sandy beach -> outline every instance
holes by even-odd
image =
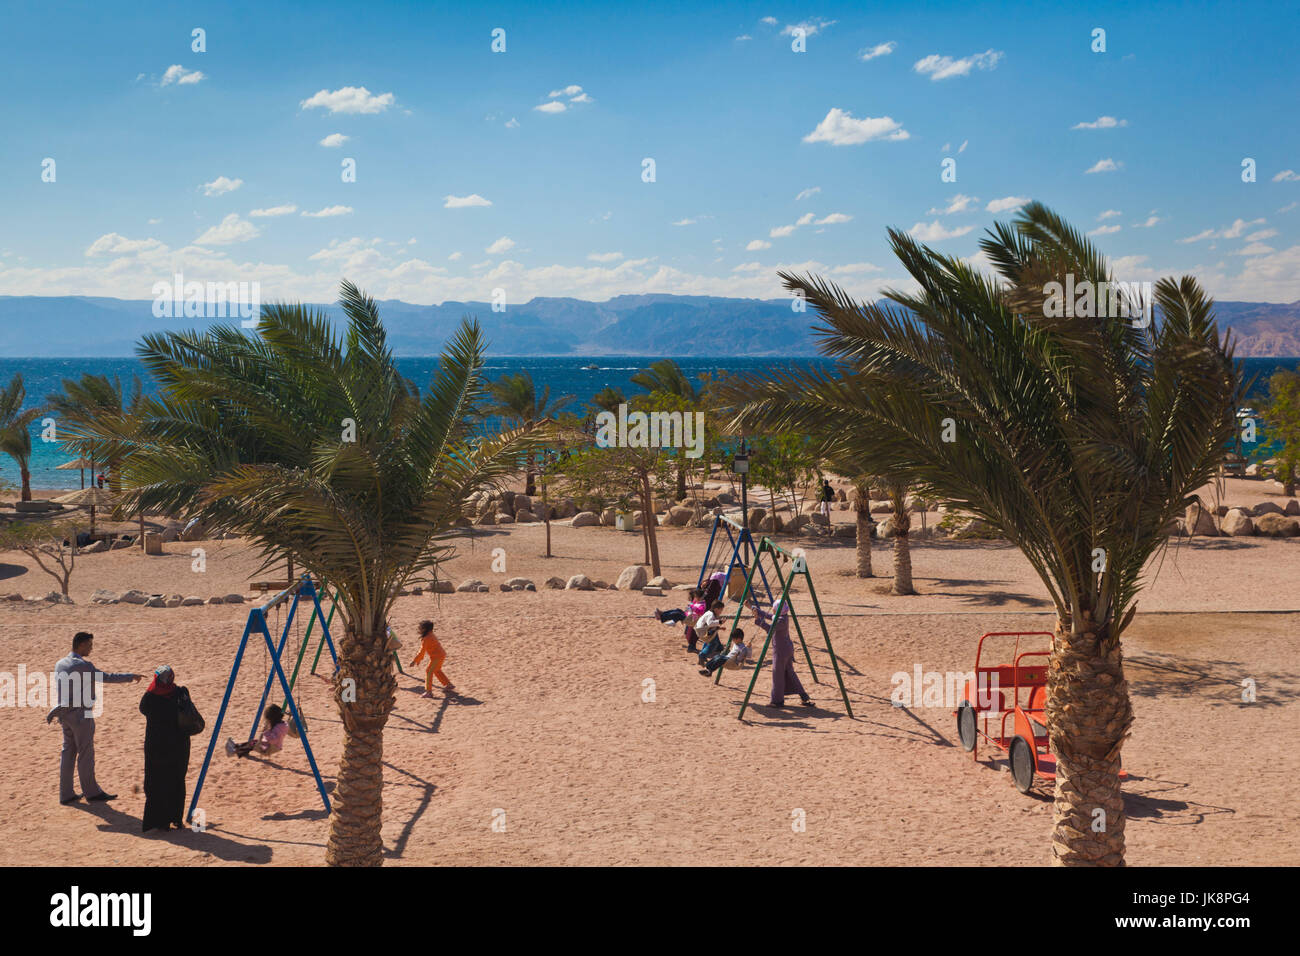
[[[853,539],[785,539],[805,550],[855,715],[846,717],[819,635],[809,635],[820,684],[810,684],[802,655],[796,663],[816,706],[769,709],[767,667],[743,721],[735,719],[750,671],[725,671],[719,687],[702,677],[677,628],[656,623],[653,610],[683,604],[683,591],[658,598],[631,591],[549,591],[545,579],[582,573],[609,582],[642,557],[642,535],[556,522],[548,560],[542,524],[476,529],[442,573],[454,582],[477,577],[492,591],[400,597],[392,621],[411,659],[419,619],[434,619],[458,693],[421,699],[423,671],[402,678],[385,739],[384,845],[388,864],[1042,864],[1049,861],[1050,785],[1019,795],[998,752],[982,749],[978,763],[959,748],[951,706],[891,706],[891,678],[899,671],[969,671],[982,632],[1051,630],[1054,620],[1044,589],[1020,554],[1006,542],[919,537],[912,545],[916,596],[888,594],[892,563],[887,542],[875,543],[875,579],[855,578]],[[1300,766],[1287,741],[1297,724],[1300,539],[1176,537],[1153,567],[1124,647],[1136,721],[1125,751],[1128,862],[1132,865],[1299,864],[1300,842],[1290,785]],[[0,864],[320,865],[328,824],[302,748],[295,740],[269,761],[230,760],[217,752],[202,792],[205,831],[141,836],[143,718],[136,709],[144,684],[109,685],[97,736],[98,778],[119,800],[62,807],[57,802],[58,731],[39,708],[5,708],[0,762]],[[51,670],[78,629],[96,634],[94,662],[105,670],[146,672],[168,662],[208,720],[209,731],[193,739],[189,783],[192,790],[250,604],[168,608],[89,604],[95,588],[205,596],[247,591],[259,560],[243,540],[167,543],[163,557],[132,549],[81,556],[72,580],[73,606],[25,601],[0,604],[0,670]],[[342,735],[325,680],[307,675],[298,682],[310,740],[328,787],[339,761]],[[662,572],[673,584],[696,582],[709,531],[660,527]],[[221,736],[247,737],[269,664],[265,650],[254,646],[246,659]],[[54,583],[20,555],[0,558],[0,590],[40,596]],[[1285,501],[1261,482],[1229,481],[1227,502]],[[518,575],[536,581],[538,591],[501,592],[497,583]],[[1258,699],[1242,703],[1242,681],[1254,680]],[[191,571],[195,547],[206,551],[206,571]],[[801,587],[793,600],[802,615],[808,598]],[[852,511],[835,510],[834,523],[852,522]]]

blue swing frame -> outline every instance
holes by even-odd
[[[313,774],[327,814],[331,812],[331,806],[325,786],[307,738],[306,729],[301,720],[298,707],[281,666],[281,659],[299,604],[303,597],[310,597],[322,626],[322,633],[337,669],[338,659],[322,610],[318,590],[309,575],[304,575],[299,582],[281,592],[264,604],[251,610],[242,635],[198,779],[186,817],[186,822],[191,822],[216,745],[250,635],[257,631],[264,637],[273,670],[268,674],[249,738],[255,737],[274,679],[278,678]],[[293,599],[277,646],[273,641],[266,619],[267,613],[291,598]]]
[[[716,515],[697,583],[697,588],[703,588],[705,577],[709,571],[715,541],[719,527],[723,528],[732,546],[726,574],[728,583],[735,567],[745,565],[741,556],[741,546],[747,542],[756,560],[759,549],[749,529],[725,515]],[[770,608],[774,602],[773,592],[760,563],[758,568]]]

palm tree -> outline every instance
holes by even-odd
[[[522,428],[557,416],[560,410],[574,399],[573,395],[563,395],[551,400],[549,385],[544,386],[539,397],[532,376],[526,369],[518,373],[504,375],[486,385],[489,400],[482,409],[485,415],[501,417],[510,428]],[[527,458],[525,494],[531,496],[535,494],[534,454],[529,454]]]
[[[1114,865],[1123,863],[1125,822],[1118,772],[1133,716],[1122,662],[1121,635],[1134,616],[1147,562],[1167,541],[1166,528],[1211,477],[1224,447],[1234,434],[1239,385],[1229,337],[1220,338],[1212,303],[1194,278],[1162,279],[1153,288],[1160,322],[1150,323],[1152,299],[1129,288],[1112,299],[1108,263],[1077,230],[1039,203],[1030,203],[1011,224],[998,223],[981,243],[996,279],[955,257],[940,255],[899,230],[889,231],[893,250],[920,288],[915,294],[888,290],[876,304],[860,304],[825,279],[781,274],[788,289],[802,293],[826,323],[819,331],[824,352],[841,360],[836,370],[786,373],[741,390],[747,401],[740,420],[827,436],[846,453],[911,479],[923,492],[982,518],[1014,541],[1037,572],[1055,605],[1057,620],[1049,668],[1047,715],[1051,748],[1057,759],[1052,854],[1058,865]],[[1058,293],[1070,279],[1086,315],[1061,315]],[[1108,307],[1098,309],[1095,296],[1107,289]],[[1089,309],[1082,282],[1095,297]]]
[[[629,380],[650,393],[663,392],[681,399],[692,408],[701,405],[701,394],[685,375],[678,364],[672,358],[653,361],[646,369],[639,370]],[[687,497],[687,475],[689,467],[684,455],[679,451],[676,457],[676,498],[679,502]]]
[[[871,516],[871,481],[868,475],[856,475],[853,479],[855,494],[854,506],[856,522],[856,538],[857,576],[861,578],[872,578],[873,574],[871,545],[873,520]]]
[[[144,388],[139,377],[134,375],[130,391],[126,392],[119,377],[86,373],[79,379],[62,379],[62,391],[49,394],[46,399],[47,409],[59,419],[65,434],[72,435],[63,442],[74,454],[85,454],[91,451],[90,445],[82,436],[96,419],[106,416],[119,416],[130,413],[140,402]],[[120,491],[119,471],[121,462],[121,451],[112,447],[98,450],[104,456],[93,459],[105,463],[109,468],[111,489],[115,492]]]
[[[325,857],[329,865],[379,865],[382,861],[383,731],[394,704],[395,687],[385,625],[396,597],[410,579],[430,573],[453,553],[445,534],[462,520],[462,506],[471,493],[504,480],[534,439],[521,431],[475,439],[472,412],[484,389],[480,374],[485,346],[477,323],[467,319],[452,338],[428,388],[417,398],[397,371],[375,303],[346,281],[339,300],[348,326],[337,338],[325,314],[300,305],[265,306],[255,336],[233,327],[147,336],[137,350],[161,388],[132,419],[104,417],[99,426],[100,440],[124,444],[123,481],[133,502],[196,514],[211,526],[237,531],[261,548],[267,567],[288,559],[336,589],[343,623],[334,694],[345,736]]]
[[[911,523],[910,510],[908,503],[909,482],[895,474],[876,478],[876,486],[892,506],[890,535],[893,539],[894,577],[891,594],[899,595],[916,595],[912,578],[909,535]]]
[[[17,372],[6,387],[0,391],[0,452],[12,457],[20,470],[21,501],[31,501],[30,472],[29,468],[32,451],[31,436],[29,426],[42,413],[40,408],[22,409],[25,402],[25,388],[22,375]]]

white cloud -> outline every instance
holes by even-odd
[[[1197,234],[1176,240],[1178,243],[1187,244],[1198,242],[1208,238],[1212,238],[1216,235],[1216,231],[1212,229],[1207,229]]]
[[[916,61],[912,67],[915,71],[924,75],[928,74],[933,82],[949,78],[968,75],[972,69],[989,70],[995,69],[1005,53],[991,49],[984,52],[957,59],[948,56],[933,54]]]
[[[966,149],[968,144],[968,140],[964,140],[960,146],[957,151],[959,155],[961,153]]]
[[[756,239],[749,242],[745,247],[746,251],[758,251],[771,248],[772,243],[760,239]]]
[[[769,233],[769,238],[779,238],[791,235],[797,227],[796,223],[772,228]]]
[[[815,213],[809,212],[802,215],[795,223],[796,226],[803,226],[812,223],[815,217]]]
[[[334,133],[325,137],[319,141],[319,145],[329,148],[336,148],[341,146],[351,138],[346,135],[341,133]]]
[[[450,195],[445,196],[444,208],[449,208],[484,207],[491,206],[492,202],[475,193],[467,196],[461,197]]]
[[[498,255],[506,252],[513,248],[516,244],[512,239],[503,236],[495,241],[486,248],[485,252],[490,255]]]
[[[249,216],[255,218],[269,218],[290,215],[298,210],[297,204],[284,204],[279,206],[264,208],[254,209],[250,211]]]
[[[671,223],[673,226],[677,226],[679,227],[692,225],[697,223],[697,219],[687,217]]]
[[[950,200],[946,206],[942,208],[931,208],[928,213],[930,215],[947,215],[966,211],[979,201],[977,198],[958,193]]]
[[[808,37],[813,36],[838,22],[834,20],[826,20],[819,18],[813,20],[803,21],[796,24],[786,25],[782,31],[782,35],[794,35],[796,30],[802,30],[804,35]]]
[[[1122,164],[1118,163],[1110,158],[1100,160],[1084,172],[1088,174],[1104,172],[1117,170]]]
[[[906,140],[911,136],[900,124],[888,116],[876,118],[870,117],[856,119],[848,112],[833,107],[812,132],[803,137],[803,141],[808,143],[825,142],[838,146],[855,145],[878,139],[893,141]]]
[[[243,219],[236,213],[231,213],[224,217],[220,224],[210,228],[193,241],[198,246],[213,245],[224,245],[251,240],[260,234],[260,230],[253,224]]]
[[[1226,229],[1220,234],[1220,238],[1225,238],[1232,239],[1241,237],[1248,229],[1256,225],[1262,225],[1267,221],[1261,217],[1250,221],[1246,221],[1238,218]]]
[[[84,254],[88,257],[94,257],[107,254],[118,255],[126,255],[166,248],[159,240],[153,239],[132,240],[115,233],[110,233],[100,237],[89,246]]]
[[[449,261],[456,261],[462,258],[463,253],[459,251],[455,251],[447,257]]]
[[[1097,221],[1103,221],[1107,219],[1117,217],[1121,215],[1121,211],[1112,209],[1107,209],[1097,216]]]
[[[570,85],[562,89],[551,91],[548,97],[553,99],[562,96],[573,97],[583,93],[583,88],[578,85]]]
[[[321,209],[316,212],[309,212],[303,211],[302,216],[311,218],[327,218],[340,216],[349,214],[353,212],[353,208],[345,205],[333,205]]]
[[[854,218],[850,215],[839,213],[832,213],[816,221],[816,225],[838,224],[850,221]]]
[[[513,117],[505,123],[506,128],[518,128],[520,124],[517,119]]]
[[[1113,116],[1103,115],[1096,120],[1091,122],[1080,122],[1071,127],[1072,130],[1089,129],[1106,129],[1124,127],[1128,126],[1128,121],[1125,119],[1117,119]]]
[[[852,263],[836,266],[830,269],[830,273],[839,275],[850,274],[857,274],[875,271],[880,271],[880,267],[868,262],[863,262],[859,263]]]
[[[217,196],[225,193],[232,192],[240,188],[244,182],[241,178],[231,179],[224,176],[219,176],[211,182],[203,184],[201,188],[206,196]]]
[[[892,54],[898,45],[895,41],[887,41],[858,52],[859,59],[864,62],[882,56]]]
[[[622,252],[594,253],[588,254],[587,259],[591,261],[604,263],[609,262],[614,262],[624,258]]]
[[[570,103],[587,103],[595,101],[586,93],[584,92],[570,99]]]
[[[1030,201],[1028,197],[1008,196],[990,201],[986,207],[986,211],[992,213],[999,213],[1017,209]]]
[[[776,18],[771,16],[766,16],[761,18],[760,22],[766,25],[771,26],[775,26],[778,22]]]
[[[148,220],[148,224],[153,225],[161,223],[162,220],[159,218],[151,218]]]
[[[1121,231],[1122,226],[1115,224],[1113,225],[1100,226],[1086,233],[1088,236],[1113,234]]]
[[[919,241],[924,242],[939,241],[962,236],[971,231],[975,227],[971,226],[959,227],[951,230],[944,227],[939,220],[930,223],[918,222],[908,232]]]
[[[1274,229],[1265,229],[1253,233],[1245,237],[1247,242],[1253,242],[1265,240],[1274,237],[1278,235],[1278,231]]]
[[[1272,177],[1272,182],[1295,181],[1300,181],[1300,175],[1289,168],[1278,173]]]
[[[752,36],[746,34],[735,37],[735,42],[740,42],[752,40]]]
[[[301,101],[300,108],[304,110],[319,108],[323,108],[332,114],[377,114],[385,111],[396,101],[392,92],[374,95],[365,87],[346,86],[334,91],[322,89],[307,99]]]
[[[1235,255],[1246,256],[1257,256],[1270,254],[1276,251],[1272,248],[1262,243],[1253,243],[1231,253]]]
[[[811,187],[800,191],[795,197],[795,201],[801,201],[821,192],[821,187]]]
[[[206,78],[205,74],[198,70],[190,71],[179,65],[171,65],[165,72],[160,82],[160,86],[166,86],[174,83],[180,85],[194,85]]]
[[[564,103],[557,100],[551,100],[547,102],[534,107],[534,110],[548,114],[556,114],[566,111],[567,107]]]
[[[1277,213],[1285,213],[1293,210],[1300,206],[1300,201],[1294,201],[1279,209]]]

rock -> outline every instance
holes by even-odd
[[[505,582],[513,589],[524,589],[533,584],[533,580],[522,577],[512,577]],[[532,590],[535,590],[535,586],[533,586]]]
[[[647,585],[642,590],[643,595],[657,596],[662,596],[664,593],[663,589]]]
[[[1228,512],[1229,509],[1226,505],[1220,504],[1213,507],[1212,511],[1216,516],[1221,517],[1225,516]]]
[[[520,510],[532,512],[534,510],[533,506],[533,502],[529,495],[522,494],[516,494],[513,499],[511,510],[517,513]]]
[[[182,595],[174,594],[164,599],[164,605],[169,608],[179,607],[183,604],[184,598]]]
[[[139,590],[131,589],[121,595],[120,602],[126,604],[141,605],[146,604],[151,596]]]
[[[846,511],[849,510],[851,506],[850,502],[846,501],[841,501],[836,504],[836,510]]]
[[[245,597],[241,594],[233,593],[225,595],[223,603],[228,604],[240,604],[245,603]]]
[[[475,525],[480,526],[491,526],[497,523],[495,514],[490,512],[481,515],[475,520]]]
[[[590,579],[586,575],[578,574],[570,577],[566,583],[565,589],[572,589],[588,591],[596,589]]]
[[[566,585],[565,580],[556,576],[552,576],[545,581],[545,586],[549,589],[564,589]]]
[[[571,526],[576,528],[581,527],[597,526],[601,524],[600,516],[593,512],[589,511],[585,511],[576,514],[572,519]]]
[[[785,524],[784,530],[789,533],[796,533],[811,520],[810,515],[806,514],[800,514],[794,516],[788,521]]]
[[[839,538],[856,538],[856,529],[855,524],[846,524],[835,526],[834,531],[834,537]]]
[[[761,530],[762,522],[767,515],[766,509],[756,507],[751,509],[746,526],[752,531]]]
[[[763,519],[760,523],[756,524],[750,523],[751,530],[756,528],[761,531],[771,533],[777,533],[783,530],[784,524],[782,519],[777,515],[773,514]]]
[[[101,539],[84,548],[80,549],[80,554],[93,554],[105,552],[109,550],[110,546],[109,541]]]
[[[593,584],[594,589],[613,589],[613,586],[603,580],[596,580]]]
[[[1221,529],[1223,534],[1231,536],[1249,536],[1254,534],[1254,524],[1250,516],[1241,509],[1230,509],[1224,516],[1221,522]]]
[[[533,582],[529,581],[522,587],[526,591],[537,592],[537,587]]]
[[[508,524],[515,523],[515,519],[513,515],[505,513],[499,513],[495,515],[495,524]]]
[[[503,583],[499,583],[499,590],[503,592],[509,592],[513,589],[509,584]]]
[[[1001,533],[992,527],[988,522],[978,518],[972,518],[955,532],[953,538],[964,539],[974,539],[987,540],[998,539],[1002,537]],[[884,536],[883,528],[887,522],[881,524],[878,534]]]
[[[207,603],[210,605],[220,605],[225,604],[224,597],[220,596],[214,596],[209,598]]]
[[[734,505],[736,501],[735,495],[727,491],[722,491],[717,494],[716,498],[719,503],[725,505]]]
[[[22,594],[15,592],[11,592],[5,596],[4,600],[12,602],[20,602],[25,600]]]
[[[198,541],[206,539],[206,529],[202,522],[195,520],[185,526],[180,535],[180,540],[186,542]]]
[[[1267,513],[1254,521],[1257,534],[1273,537],[1293,537],[1300,534],[1300,520],[1294,517],[1271,513]]]
[[[516,523],[534,523],[540,520],[531,510],[521,509],[515,512],[515,519]]]
[[[666,590],[671,590],[672,586],[667,578],[663,574],[650,579],[647,583],[646,587],[654,587]]]
[[[1278,505],[1272,502],[1264,502],[1254,506],[1252,513],[1254,517],[1261,517],[1267,514],[1272,514],[1283,515],[1287,513],[1284,507]]]
[[[829,517],[819,512],[816,512],[811,515],[811,524],[824,527],[828,527],[831,523]]]
[[[471,592],[476,592],[484,583],[477,579],[467,579],[456,587],[456,591],[464,593]]]
[[[197,596],[192,596],[188,597],[185,597],[182,602],[182,606],[189,607],[196,606],[200,606],[204,604],[204,599]]]
[[[133,546],[135,542],[131,539],[126,537],[119,537],[112,542],[111,546],[111,550],[118,550],[128,548]]]
[[[892,503],[886,500],[872,500],[870,504],[870,513],[875,514],[885,514],[892,513],[894,509]]]
[[[601,526],[614,526],[617,513],[615,508],[607,508],[601,512],[600,519]]]
[[[169,543],[177,541],[180,536],[180,529],[173,527],[166,527],[159,533],[161,540],[165,543]]]
[[[159,596],[151,598],[146,604],[147,607],[154,608],[161,608],[166,607],[166,602],[163,597]]]
[[[842,488],[836,492],[836,502],[842,502],[847,503],[848,499],[846,491]]]
[[[40,598],[32,599],[54,604],[73,604],[72,599],[57,591],[51,591]]]
[[[489,593],[490,589],[488,585],[482,584],[475,589],[477,593]]]
[[[104,605],[115,604],[119,603],[120,598],[118,594],[110,590],[104,589],[97,589],[92,595],[90,600],[92,604]]]
[[[1191,535],[1218,536],[1219,532],[1210,510],[1203,508],[1198,502],[1194,502],[1186,508],[1185,523]]]
[[[667,513],[665,524],[675,527],[685,527],[695,515],[694,509],[684,506],[678,505],[670,508]]]
[[[1251,463],[1247,465],[1244,474],[1248,477],[1257,477],[1259,472],[1259,463]]]
[[[1291,516],[1300,516],[1300,502],[1293,498],[1288,500],[1284,510],[1286,515]]]
[[[445,594],[455,593],[456,589],[455,585],[450,580],[438,580],[433,583],[431,590],[432,593]]]
[[[646,568],[640,565],[633,565],[624,569],[619,576],[614,587],[619,590],[641,590],[647,584],[648,576]]]
[[[497,510],[513,514],[517,507],[516,500],[517,496],[515,492],[506,491],[501,493],[499,499],[502,506]]]
[[[573,498],[569,497],[565,497],[555,506],[553,517],[557,520],[564,520],[576,516],[578,510]]]

